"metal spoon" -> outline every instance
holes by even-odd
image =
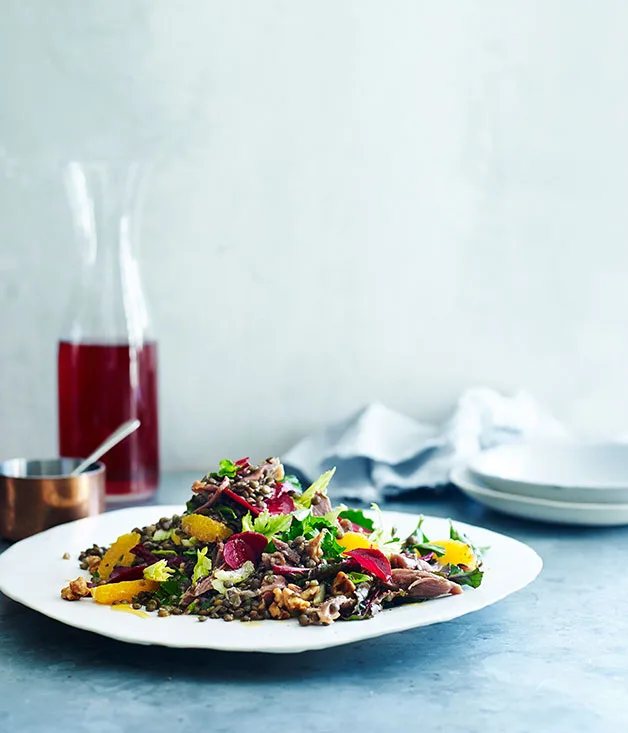
[[[83,461],[74,469],[71,471],[70,476],[77,476],[112,448],[136,430],[141,424],[139,419],[133,419],[122,424],[101,444]]]

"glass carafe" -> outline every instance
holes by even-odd
[[[142,171],[138,164],[85,163],[73,162],[66,167],[65,181],[82,256],[82,264],[58,347],[59,450],[61,456],[84,457],[124,421],[137,417],[141,423],[140,428],[103,457],[107,469],[107,501],[132,501],[151,497],[157,488],[159,472],[157,369],[157,345],[150,331],[147,310],[134,251],[135,232]]]

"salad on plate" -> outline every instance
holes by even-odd
[[[78,555],[82,570],[88,571],[60,591],[66,601],[88,600],[140,615],[195,615],[200,622],[210,619],[249,621],[296,618],[301,625],[328,625],[338,620],[366,620],[385,608],[461,594],[465,585],[475,589],[482,583],[483,571],[480,551],[450,523],[449,537],[430,539],[422,531],[422,519],[409,537],[401,538],[385,527],[376,504],[371,514],[341,505],[334,508],[326,492],[335,470],[329,470],[305,489],[294,476],[286,476],[279,458],[270,458],[256,466],[247,459],[221,461],[218,469],[192,484],[192,496],[183,512],[122,535],[107,548],[95,544]]]

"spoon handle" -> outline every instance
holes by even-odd
[[[96,461],[122,440],[139,428],[140,424],[140,419],[133,419],[122,424],[101,444],[83,461],[70,473],[70,476],[77,476],[89,466]]]

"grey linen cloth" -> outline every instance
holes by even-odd
[[[565,428],[524,391],[507,396],[488,388],[471,388],[462,394],[451,417],[441,426],[426,424],[376,403],[370,404],[352,416],[302,440],[282,457],[288,473],[296,473],[303,481],[310,482],[334,465],[337,470],[330,492],[334,498],[372,502],[397,497],[410,490],[421,488],[436,488],[449,484],[449,474],[454,467],[466,462],[478,451],[501,444],[542,438],[563,439],[569,437]]]

